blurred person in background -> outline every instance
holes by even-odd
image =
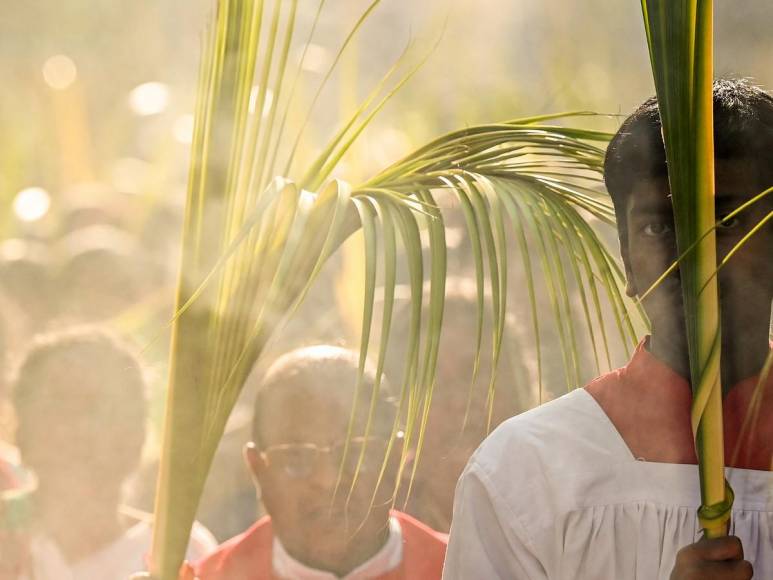
[[[575,368],[567,368],[561,356],[554,356],[564,349],[559,326],[553,315],[544,317],[539,322],[539,336],[542,361],[541,373],[543,386],[551,390],[543,392],[543,401],[559,396],[583,382],[589,381],[599,373],[599,364],[594,355],[594,348],[585,332],[576,332],[575,339],[578,345],[575,353],[577,377],[573,376]],[[507,312],[510,319],[509,335],[514,331],[527,335],[522,342],[524,346],[533,343],[533,311],[528,289],[529,284],[533,285],[535,306],[538,313],[552,313],[555,307],[551,299],[551,287],[541,266],[535,260],[530,264],[532,279],[528,279],[520,247],[512,247],[508,249],[507,288]],[[476,259],[469,237],[468,228],[459,198],[448,190],[433,192],[435,200],[442,211],[446,236],[448,275],[453,277],[449,284],[459,286],[458,281],[471,288],[467,293],[475,300]],[[579,329],[584,326],[582,297],[576,282],[569,277],[565,280],[573,323]],[[610,355],[609,369],[626,361],[628,354],[624,340],[608,340],[605,346]],[[518,356],[530,370],[535,383],[537,375],[537,353],[535,348],[528,356]],[[612,321],[615,315],[612,305],[602,294],[599,305],[605,320]],[[594,228],[604,240],[616,238],[616,229],[599,224]],[[541,251],[536,240],[527,238],[526,246],[531,256],[538,256]],[[508,237],[514,241],[517,235],[507,223],[506,228]],[[570,268],[566,256],[562,256],[562,269],[567,273]],[[476,329],[475,316],[469,320],[469,329]],[[459,345],[459,347],[469,350],[469,346]],[[488,260],[484,249],[483,260]],[[427,240],[423,242],[428,250]],[[521,346],[513,351],[523,350]]]
[[[42,242],[31,239],[12,238],[0,243],[0,291],[11,306],[15,307],[16,317],[23,327],[25,334],[31,334],[44,328],[55,313],[55,304],[52,279],[53,266],[48,246]]]
[[[10,373],[10,365],[17,353],[18,345],[26,342],[26,337],[29,330],[29,323],[22,311],[15,302],[7,297],[4,290],[0,289],[0,448],[12,449],[13,433],[13,415],[10,400],[10,390],[8,382]],[[0,456],[7,457],[9,453],[0,453]],[[13,455],[18,455],[14,450]]]
[[[0,441],[0,580],[17,580],[24,577],[30,565],[31,549],[30,525],[31,499],[35,491],[37,483],[34,474],[22,467],[16,450]]]
[[[55,205],[57,237],[64,237],[77,230],[97,225],[109,226],[130,232],[137,230],[137,218],[147,200],[140,195],[123,191],[110,183],[100,182],[82,182],[65,188],[56,196]]]
[[[440,577],[445,550],[445,537],[409,516],[392,510],[394,481],[401,448],[399,437],[387,458],[387,446],[396,418],[397,408],[387,393],[385,381],[371,402],[376,376],[372,367],[367,367],[359,397],[355,398],[358,369],[358,353],[334,346],[316,346],[298,349],[282,356],[270,368],[258,391],[254,410],[252,441],[245,447],[245,458],[268,515],[245,532],[226,542],[213,554],[187,570],[185,575],[203,580],[326,579],[396,579],[429,580]],[[348,452],[344,454],[353,403],[356,407]],[[375,403],[375,415],[366,436],[369,403]],[[386,470],[380,485],[377,478],[386,461]],[[357,468],[360,452],[364,452],[362,464]],[[351,488],[357,471],[356,485]]]
[[[144,566],[151,539],[150,516],[122,508],[124,487],[139,465],[146,432],[145,378],[139,361],[129,348],[112,335],[94,328],[79,328],[37,337],[25,355],[13,381],[13,400],[18,424],[16,438],[24,464],[36,474],[39,483],[34,499],[32,554],[30,576],[36,580],[98,580],[123,578]],[[208,532],[197,525],[192,535],[188,557],[199,558],[216,545]]]
[[[493,401],[489,401],[489,388],[492,376],[492,331],[489,315],[485,317],[476,381],[473,385],[476,350],[474,337],[477,330],[478,312],[475,280],[467,278],[449,278],[446,283],[445,309],[439,349],[435,384],[423,443],[414,480],[406,507],[407,512],[439,531],[448,532],[451,522],[454,492],[457,481],[473,452],[491,430],[504,420],[538,404],[539,394],[524,363],[533,353],[518,347],[518,329],[512,320],[507,320],[497,372]],[[398,287],[386,367],[389,377],[403,377],[410,315],[410,300],[399,296],[405,293]],[[485,305],[488,314],[491,304],[487,296]]]
[[[144,212],[138,228],[138,238],[148,258],[159,272],[162,279],[166,282],[171,284],[176,283],[177,269],[180,259],[181,246],[180,242],[184,216],[184,203],[178,202],[174,199],[157,200]]]
[[[62,257],[62,264],[57,280],[60,299],[60,315],[66,320],[74,320],[80,322],[92,322],[103,321],[120,315],[146,297],[149,289],[155,285],[157,274],[145,259],[138,243],[132,235],[111,226],[94,225],[73,231],[57,243]]]

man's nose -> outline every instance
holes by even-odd
[[[332,491],[338,482],[341,489],[348,493],[348,488],[351,484],[351,476],[345,470],[340,474],[341,480],[339,483],[339,474],[341,467],[341,460],[340,456],[325,454],[320,456],[314,478],[314,482],[319,488]]]

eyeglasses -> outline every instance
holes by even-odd
[[[343,465],[343,472],[349,474],[358,473],[362,475],[377,473],[381,470],[388,447],[388,440],[381,437],[355,437],[350,439],[348,449],[344,440],[331,446],[319,446],[313,443],[290,443],[271,446],[260,452],[267,466],[290,479],[297,480],[308,479],[316,472],[323,457],[327,458],[339,470]],[[402,439],[403,435],[399,433],[396,439]],[[359,462],[362,455],[362,463]]]

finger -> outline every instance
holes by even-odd
[[[749,580],[753,578],[753,568],[750,562],[743,560],[739,561],[708,562],[700,566],[701,573],[699,577],[708,579],[737,580]]]
[[[739,538],[735,536],[727,536],[725,537],[710,539],[703,539],[691,546],[695,548],[695,555],[697,559],[717,562],[729,560],[736,561],[742,561],[744,557],[743,547]]]

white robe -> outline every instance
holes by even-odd
[[[378,577],[398,567],[403,559],[403,542],[401,526],[397,518],[391,517],[389,521],[389,536],[383,547],[369,559],[344,576],[339,577],[332,573],[312,568],[293,558],[286,550],[277,536],[273,536],[272,565],[277,577],[295,580],[366,580]]]
[[[637,461],[597,402],[582,388],[505,422],[491,434],[472,457],[457,486],[451,532],[443,578],[447,580],[644,580],[669,579],[678,549],[699,540],[701,532],[695,513],[700,504],[698,466]],[[746,558],[754,564],[755,578],[773,579],[773,472],[727,468],[727,477],[735,493],[731,532],[741,538]]]
[[[112,543],[87,557],[73,564],[68,564],[55,543],[41,536],[34,538],[31,549],[34,580],[127,580],[131,574],[146,570],[146,558],[150,550],[152,531],[150,522],[140,521],[129,529]],[[191,560],[198,560],[217,548],[217,541],[207,529],[199,523],[195,523],[191,535],[186,557]]]

